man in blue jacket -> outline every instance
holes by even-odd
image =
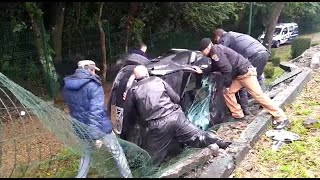
[[[115,135],[112,131],[112,124],[105,109],[104,98],[104,93],[100,77],[96,75],[95,70],[99,71],[94,62],[90,60],[83,60],[78,62],[78,68],[73,75],[68,76],[64,78],[64,85],[62,90],[62,94],[65,102],[68,106],[70,111],[70,115],[78,121],[73,126],[74,130],[81,139],[85,141],[86,145],[84,154],[81,158],[77,178],[86,178],[90,165],[92,148],[94,148],[94,143],[98,149],[103,145],[110,151],[119,169],[121,176],[125,178],[132,177],[127,161],[122,149],[117,140]]]

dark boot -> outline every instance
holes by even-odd
[[[243,111],[244,115],[249,115],[250,113],[249,109],[248,108],[248,94],[246,89],[245,88],[241,88],[236,95],[239,105],[240,104]]]

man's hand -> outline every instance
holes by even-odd
[[[123,94],[123,100],[125,100],[127,95],[127,91],[126,90]]]
[[[229,92],[229,88],[224,88],[223,91],[224,94],[228,94]]]
[[[198,74],[202,74],[204,72],[197,66],[192,66],[196,71]]]
[[[96,140],[95,144],[97,148],[100,148],[102,146],[103,142],[100,140]]]

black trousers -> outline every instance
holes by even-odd
[[[257,53],[250,58],[249,60],[254,67],[256,68],[257,74],[257,78],[260,85],[263,90],[265,89],[264,79],[262,77],[263,72],[268,60],[270,54],[266,51],[262,53]],[[247,110],[248,108],[248,93],[246,89],[245,88],[241,88],[236,95],[237,100],[243,110]]]
[[[216,143],[221,148],[225,148],[232,143],[224,142],[212,133],[206,132],[198,128],[189,121],[186,118],[184,114],[180,108],[165,118],[148,122],[146,129],[145,135],[145,139],[143,143],[143,148],[151,155],[154,165],[158,166],[165,160],[167,156],[171,156],[177,154],[179,151],[181,146],[185,144],[194,147],[201,148],[206,147],[211,144]]]

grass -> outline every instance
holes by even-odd
[[[272,151],[270,147],[271,143],[270,139],[263,135],[261,139],[253,149],[253,153],[249,154],[240,166],[235,173],[235,177],[256,177],[279,178],[295,178],[299,177],[304,178],[320,178],[320,150],[320,102],[320,89],[317,85],[320,78],[320,72],[314,75],[313,80],[309,82],[307,86],[293,104],[286,107],[286,113],[291,121],[291,124],[288,130],[299,135],[301,137],[300,141],[295,141],[292,143],[286,145],[277,151]],[[306,128],[303,123],[306,118],[310,118],[318,120],[318,122]],[[245,168],[246,164],[254,164],[253,170],[249,170]]]
[[[275,68],[274,71],[274,76],[273,74],[272,78],[267,78],[265,79],[265,83],[268,85],[269,84],[279,77],[284,73],[284,70],[279,67],[273,67]],[[269,64],[273,64],[270,62],[266,63]]]

